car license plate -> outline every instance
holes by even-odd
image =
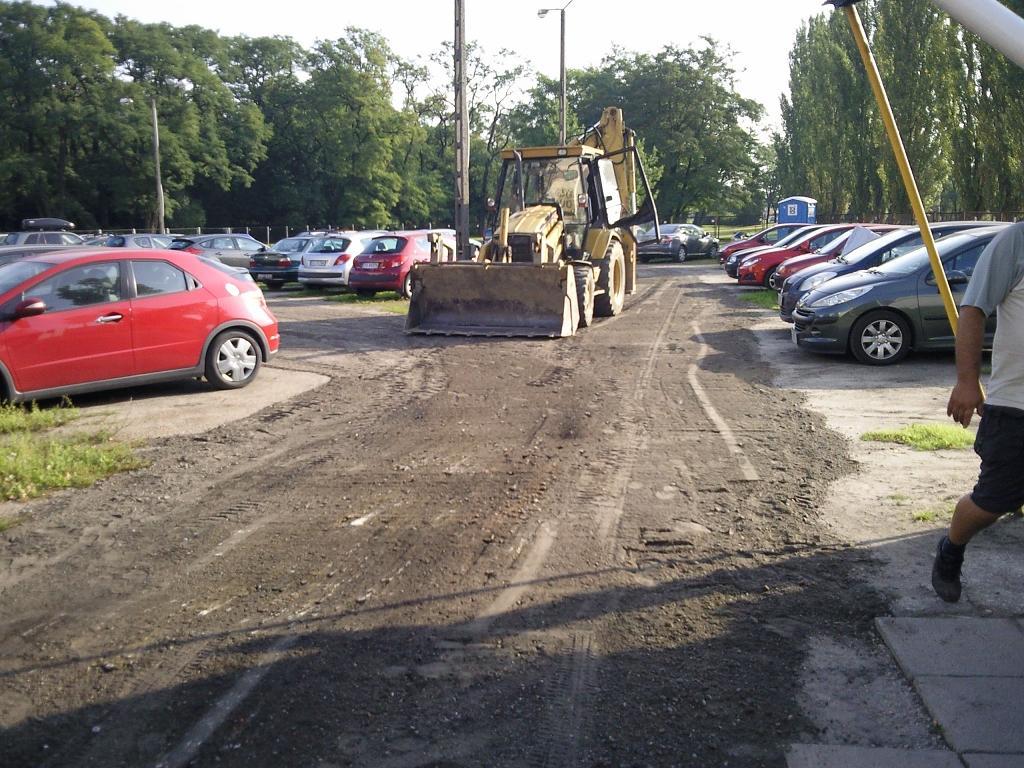
[[[795,325],[791,327],[791,339],[792,343],[796,345],[797,343],[797,331]]]
[[[374,270],[379,268],[379,263],[375,262],[367,262],[362,265],[364,269]]]
[[[258,280],[264,280],[273,279],[273,275],[272,274],[264,273],[260,273],[256,276]]]
[[[327,265],[327,260],[310,260],[310,266],[322,267]]]

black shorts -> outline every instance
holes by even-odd
[[[971,495],[973,502],[984,511],[997,515],[1001,515],[1018,510],[1024,503],[1024,411],[1013,408],[985,405],[973,448],[982,460],[979,477]]]

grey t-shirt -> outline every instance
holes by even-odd
[[[982,310],[986,316],[997,313],[997,325],[992,354],[992,374],[988,387],[986,403],[1024,410],[1024,221],[1008,227],[994,238],[982,253],[961,302],[961,306],[973,306]]]

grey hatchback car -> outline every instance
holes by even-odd
[[[801,298],[793,314],[792,340],[800,347],[811,351],[840,354],[850,352],[861,364],[886,365],[900,362],[910,351],[954,349],[955,340],[931,270],[927,251],[922,247],[872,269],[857,272],[830,280]],[[1004,225],[948,235],[937,241],[937,248],[955,300],[959,301],[983,250]],[[991,343],[996,321],[994,316],[989,319],[986,329],[987,343]]]

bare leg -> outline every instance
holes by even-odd
[[[988,512],[976,505],[968,493],[960,499],[956,506],[948,535],[950,542],[958,546],[964,546],[978,533],[996,522],[999,516]]]

